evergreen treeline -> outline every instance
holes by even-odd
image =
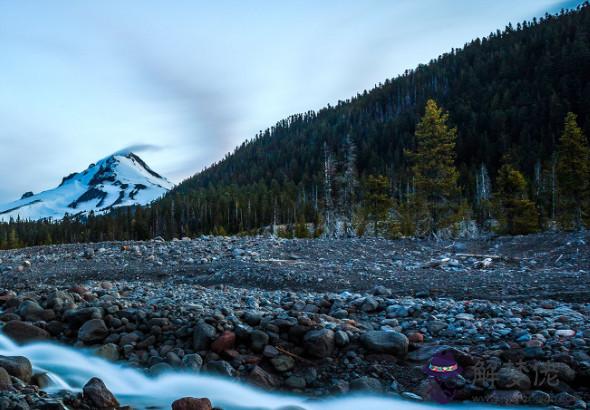
[[[588,172],[587,139],[590,129],[590,7],[586,4],[575,10],[507,27],[429,62],[332,107],[291,116],[246,142],[221,161],[183,182],[164,198],[146,209],[119,209],[108,215],[57,224],[23,222],[0,225],[0,247],[51,242],[182,236],[203,233],[228,233],[251,232],[265,225],[289,225],[288,235],[300,235],[385,229],[388,233],[435,233],[462,220],[475,220],[509,233],[525,233],[548,227],[555,222],[566,228],[581,227],[586,216],[588,182],[580,182]],[[315,233],[306,228],[314,221]]]

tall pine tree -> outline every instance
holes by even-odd
[[[416,150],[412,153],[407,152],[413,163],[412,171],[414,176],[416,206],[424,211],[417,227],[427,234],[434,233],[438,230],[449,226],[455,219],[459,190],[457,183],[458,172],[455,166],[455,149],[457,130],[448,125],[448,114],[441,109],[434,100],[429,99],[426,104],[425,113],[417,125],[415,133],[416,143]]]
[[[500,168],[496,181],[497,191],[495,196],[496,210],[496,216],[500,223],[500,232],[513,235],[533,233],[539,230],[539,215],[534,203],[528,199],[527,192],[527,183],[525,178],[522,173],[511,164],[505,164]]]
[[[584,211],[588,211],[588,202],[590,198],[590,149],[587,138],[577,123],[575,113],[569,112],[566,116],[564,130],[559,142],[558,153],[557,171],[559,212],[559,220],[564,228],[581,228],[583,221]]]
[[[390,182],[388,177],[381,175],[369,175],[365,184],[365,210],[369,218],[373,223],[373,231],[376,236],[379,232],[378,223],[386,220],[388,210],[392,207],[393,202],[389,194],[389,190]]]

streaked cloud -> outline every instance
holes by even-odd
[[[341,0],[282,2],[261,1],[171,2],[148,0],[77,2],[58,0],[46,3],[23,0],[16,2],[0,2],[0,45],[2,52],[0,74],[0,203],[17,198],[25,191],[38,191],[56,186],[64,175],[81,170],[104,156],[122,150],[139,152],[153,169],[177,182],[217,161],[242,142],[286,116],[336,103],[451,49],[506,25],[576,5],[582,1],[535,0],[482,2],[467,0],[373,0],[365,1]]]

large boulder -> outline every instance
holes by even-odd
[[[83,324],[78,331],[78,339],[86,343],[92,343],[101,342],[109,333],[108,329],[106,325],[102,319],[91,319]]]
[[[307,332],[304,337],[304,347],[309,355],[319,358],[323,358],[331,356],[335,347],[335,335],[333,331],[329,329],[320,329],[318,330],[312,330]]]
[[[405,356],[408,351],[409,342],[407,337],[401,333],[393,331],[369,331],[362,335],[361,340],[366,349],[373,352],[392,354],[398,356]]]
[[[212,405],[209,399],[205,398],[184,397],[173,402],[172,405],[172,410],[212,410]]]
[[[0,367],[6,370],[10,375],[15,377],[27,383],[30,382],[32,375],[32,366],[30,361],[26,357],[20,356],[0,356]]]
[[[119,408],[119,402],[109,390],[101,379],[95,377],[90,379],[83,388],[83,397],[86,399],[98,409],[102,409]]]
[[[35,325],[17,320],[11,320],[2,328],[2,332],[11,339],[19,343],[24,343],[34,341],[50,339],[50,335],[47,331]]]

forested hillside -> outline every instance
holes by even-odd
[[[356,96],[316,112],[293,115],[244,143],[221,161],[183,182],[160,201],[136,214],[134,210],[119,210],[108,216],[90,218],[89,222],[68,221],[61,226],[44,223],[1,225],[0,239],[6,247],[14,230],[11,244],[36,243],[45,240],[57,241],[141,238],[159,235],[169,237],[207,233],[234,233],[251,231],[274,223],[293,226],[287,234],[307,235],[303,223],[315,222],[316,234],[331,228],[332,220],[345,220],[358,233],[364,231],[368,222],[393,218],[396,232],[406,233],[417,226],[410,211],[418,197],[416,178],[417,125],[424,114],[427,101],[433,99],[447,116],[444,121],[449,130],[454,129],[452,162],[457,172],[456,194],[452,200],[458,220],[472,219],[484,224],[487,219],[503,219],[498,210],[513,212],[512,201],[529,201],[515,212],[526,212],[524,228],[512,230],[504,220],[505,231],[515,233],[545,228],[560,217],[559,176],[558,150],[566,116],[570,112],[578,116],[572,120],[580,126],[578,143],[586,144],[590,128],[590,7],[587,3],[576,10],[512,25],[450,52]],[[576,209],[563,226],[580,226],[585,210]],[[505,187],[508,179],[515,191],[501,193],[497,188]],[[585,191],[577,194],[582,202],[587,201]]]

